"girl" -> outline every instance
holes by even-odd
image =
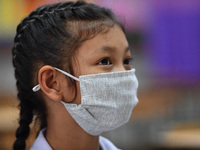
[[[16,132],[16,139],[14,146],[14,150],[24,150],[26,145],[25,142],[29,134],[30,129],[29,126],[35,114],[40,122],[40,132],[36,140],[30,150],[64,150],[68,149],[73,150],[97,150],[101,149],[108,150],[113,150],[117,149],[109,140],[98,135],[104,132],[114,129],[124,124],[128,121],[132,111],[138,100],[136,95],[138,84],[134,71],[130,65],[131,53],[125,36],[123,27],[110,10],[93,4],[78,1],[76,2],[65,2],[42,6],[35,10],[18,25],[12,53],[13,55],[13,64],[15,71],[16,83],[18,91],[18,97],[20,101],[20,114],[19,127]]]

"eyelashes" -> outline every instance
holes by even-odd
[[[110,59],[111,58],[105,58],[101,59],[98,63],[98,65],[106,65],[104,66],[108,65],[111,65],[112,63]],[[132,60],[132,58],[127,58],[123,60],[123,64],[126,65],[130,65]]]
[[[131,65],[131,62],[134,60],[131,58],[127,58],[123,61],[124,65]]]
[[[110,65],[111,63],[110,64],[110,59],[109,58],[105,58],[101,60],[97,63],[100,65]]]

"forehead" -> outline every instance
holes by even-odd
[[[125,35],[121,28],[119,26],[115,25],[115,26],[111,28],[106,32],[104,33],[100,33],[93,38],[86,41],[78,48],[77,53],[78,54],[83,56],[84,55],[89,55],[98,52],[98,50],[102,49],[103,50],[108,50],[109,48],[113,50],[116,50],[127,49],[128,45],[128,43]]]

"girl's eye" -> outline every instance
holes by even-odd
[[[98,64],[101,65],[110,65],[110,60],[107,58],[102,59]]]
[[[123,65],[130,65],[131,58],[127,58],[129,59],[125,59],[123,63],[125,64]]]

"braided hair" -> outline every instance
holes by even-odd
[[[35,93],[32,91],[32,87],[37,84],[37,74],[40,68],[44,65],[49,65],[66,70],[71,74],[74,74],[71,63],[74,58],[75,51],[84,41],[94,37],[96,35],[101,32],[105,32],[116,24],[123,28],[120,23],[109,9],[98,6],[94,4],[86,3],[82,1],[75,2],[64,2],[42,6],[36,9],[25,18],[21,22],[18,26],[16,31],[16,35],[14,39],[14,45],[12,51],[12,59],[15,73],[16,83],[18,94],[20,113],[19,122],[19,126],[16,132],[16,140],[14,144],[14,150],[23,150],[26,146],[26,140],[29,134],[30,130],[29,126],[33,119],[35,114],[40,122],[40,129],[46,127],[46,110],[44,102],[40,93]],[[72,86],[76,88],[73,80],[68,78]]]

